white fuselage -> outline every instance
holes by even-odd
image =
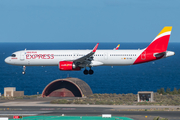
[[[24,51],[19,51],[14,53],[12,53],[16,55],[13,57],[11,56],[5,59],[5,62],[9,64],[23,66],[58,66],[60,61],[73,61],[91,52],[91,50],[22,50]],[[144,50],[97,50],[95,54],[93,55],[93,59],[91,62],[91,66],[102,66],[100,65],[107,66],[115,66],[128,65],[132,65],[138,57],[143,51]]]

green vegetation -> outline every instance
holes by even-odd
[[[133,94],[117,94],[113,93],[115,94],[94,94],[90,96],[89,96],[86,98],[82,98],[70,100],[64,100],[60,99],[51,101],[51,103],[58,104],[83,104],[98,105],[123,105],[121,104],[133,105],[137,100],[137,95]]]
[[[157,106],[166,105],[180,105],[180,95],[162,95],[158,93],[154,93],[154,101],[156,102],[137,102],[137,95],[135,94],[129,93],[131,94],[94,94],[85,98],[72,99],[68,100],[69,99],[59,99],[51,101],[52,104],[79,104],[96,105],[159,105]]]
[[[19,97],[6,97],[2,96],[1,95],[0,100],[13,100],[26,99],[30,99],[37,98],[41,97],[41,94],[37,95],[27,95]]]
[[[174,86],[174,90],[172,91],[171,92],[170,88],[167,88],[165,92],[164,88],[159,89],[158,88],[157,93],[164,95],[179,95],[180,93],[180,89],[177,90]]]

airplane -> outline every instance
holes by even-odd
[[[85,67],[83,72],[86,76],[87,74],[92,75],[94,72],[91,68],[95,66],[118,66],[133,65],[152,61],[157,60],[171,56],[175,55],[175,52],[171,51],[167,51],[168,44],[172,28],[172,26],[165,26],[161,31],[150,44],[149,46],[143,49],[131,50],[97,50],[99,43],[97,43],[93,50],[27,50],[23,50],[15,52],[10,56],[5,59],[5,63],[12,65],[23,66],[23,70],[22,74],[25,74],[26,66],[58,66],[60,70],[65,71],[80,71],[83,67],[84,69]],[[86,68],[88,67],[91,69],[87,70]]]

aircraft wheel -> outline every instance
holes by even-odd
[[[88,70],[85,69],[83,72],[86,76],[88,74]]]
[[[91,75],[95,72],[94,71],[90,69],[89,72],[90,76]]]
[[[25,71],[23,71],[22,73],[24,76],[25,72]]]

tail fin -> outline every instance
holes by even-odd
[[[166,54],[166,52],[168,45],[169,40],[172,28],[172,26],[168,26],[164,27],[161,31],[156,37],[150,44],[147,48],[145,48],[135,61],[134,64],[143,63],[143,62],[147,62],[155,60],[160,59]]]
[[[120,46],[120,44],[118,44],[118,46],[112,50],[118,50]]]
[[[161,31],[151,43],[146,49],[148,51],[159,52],[157,53],[161,52],[165,52],[167,49],[170,36],[172,28],[172,26],[165,26]]]

